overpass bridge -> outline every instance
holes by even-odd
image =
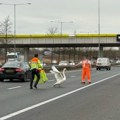
[[[7,47],[12,48],[14,47],[19,48],[24,48],[25,50],[25,56],[27,56],[29,52],[29,48],[34,48],[49,47],[47,48],[56,47],[99,47],[100,54],[102,55],[103,51],[103,47],[120,47],[120,43],[117,39],[118,34],[78,34],[74,35],[62,34],[30,34],[31,35],[25,34],[21,34],[19,35],[15,35],[17,36],[11,35],[0,35],[0,48],[3,48],[7,46]],[[9,41],[7,42],[2,42],[4,41]],[[26,57],[25,59],[27,59]]]

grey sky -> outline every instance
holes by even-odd
[[[57,27],[58,29],[58,33],[60,33],[61,26],[60,22],[66,22],[64,23],[63,24],[62,31],[63,33],[72,34],[76,31],[77,35],[79,33],[97,33],[98,31],[98,0],[0,0],[1,3],[9,3],[14,4],[18,3],[18,4],[31,2],[31,5],[17,5],[16,8],[16,30],[17,34],[36,34],[34,33],[40,34],[47,33],[49,28],[53,27]],[[100,26],[101,33],[120,33],[120,14],[119,16],[120,9],[120,0],[100,0],[101,4],[100,10],[101,10],[100,18],[101,18]],[[14,18],[14,10],[12,4],[11,6],[7,5],[0,5],[0,21],[4,20],[6,16],[10,16],[11,21],[13,22]],[[73,24],[68,22],[73,21]],[[50,22],[50,21],[54,21],[55,22]]]

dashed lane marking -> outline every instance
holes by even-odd
[[[48,82],[52,82],[56,80],[48,80]]]
[[[16,86],[15,87],[7,88],[10,90],[17,89],[23,86]]]
[[[71,78],[75,77],[77,76],[71,76]]]

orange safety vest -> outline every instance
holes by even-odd
[[[37,58],[36,57],[32,58],[32,60],[30,62],[31,69],[36,68],[42,68],[42,66],[40,60]]]
[[[83,60],[82,63],[82,68],[90,68],[91,66],[90,62],[88,61],[90,60]]]

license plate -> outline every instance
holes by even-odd
[[[8,73],[13,73],[15,71],[11,69],[9,69],[5,71]]]

